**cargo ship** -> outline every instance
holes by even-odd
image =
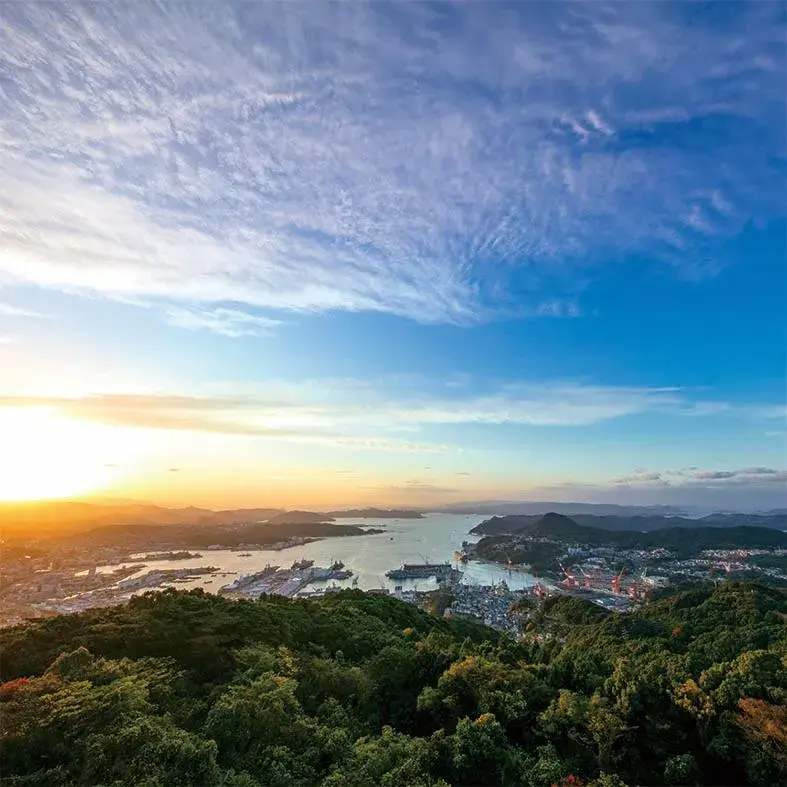
[[[455,574],[459,573],[454,570],[449,563],[435,564],[430,563],[416,564],[408,564],[404,563],[401,568],[391,570],[386,572],[386,576],[391,579],[401,580],[402,579],[422,579],[435,577],[440,581],[453,578]]]

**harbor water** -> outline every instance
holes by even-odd
[[[313,591],[329,586],[352,587],[354,583],[361,589],[386,588],[392,590],[399,584],[408,589],[426,590],[437,587],[435,579],[393,580],[386,577],[386,572],[407,563],[454,563],[454,552],[460,549],[463,541],[475,542],[478,538],[468,532],[487,517],[482,515],[428,514],[421,519],[370,519],[342,518],[336,520],[337,524],[353,524],[369,528],[382,529],[383,533],[365,536],[329,538],[281,550],[198,550],[203,557],[166,561],[166,568],[194,568],[213,565],[218,569],[214,575],[198,577],[173,586],[183,588],[202,588],[210,592],[216,592],[239,576],[260,571],[268,564],[288,568],[296,561],[313,560],[315,566],[329,566],[335,561],[340,561],[354,574],[351,579],[309,583],[308,590]],[[463,573],[462,583],[489,586],[504,580],[512,590],[532,586],[536,580],[531,574],[520,570],[509,571],[504,566],[476,561],[457,565]],[[137,573],[141,575],[162,563],[151,563]],[[98,568],[102,572],[119,568],[123,563]]]

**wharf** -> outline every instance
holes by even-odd
[[[267,566],[263,571],[240,577],[233,582],[222,587],[218,592],[222,595],[244,598],[258,598],[262,595],[272,594],[290,597],[295,596],[312,582],[346,579],[352,576],[352,572],[342,568],[311,566],[300,563],[289,569],[282,569],[277,566]]]

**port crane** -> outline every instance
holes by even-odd
[[[621,592],[621,581],[623,576],[625,572],[625,567],[622,567],[618,575],[615,576],[612,581],[612,588],[615,593],[618,594]]]
[[[537,582],[535,586],[535,591],[536,595],[539,600],[543,599],[544,595],[544,591],[542,586],[541,586],[540,582]]]
[[[561,564],[559,564],[561,569],[566,577],[565,584],[567,589],[573,589],[575,581],[575,576],[569,573],[565,567]]]
[[[580,566],[580,570],[583,575],[584,579],[584,587],[587,591],[592,589],[591,582],[592,578],[590,574],[589,574]]]

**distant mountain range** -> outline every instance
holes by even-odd
[[[452,504],[433,510],[441,513],[486,514],[501,516],[512,515],[533,515],[542,516],[547,513],[553,512],[571,516],[578,514],[593,514],[599,516],[671,516],[698,517],[710,512],[705,509],[690,507],[660,506],[627,506],[621,505],[577,502],[541,501],[480,501]]]
[[[472,533],[488,535],[526,533],[534,526],[548,517],[562,516],[563,519],[582,527],[617,532],[629,531],[642,533],[666,529],[686,528],[695,529],[702,527],[722,528],[743,527],[756,527],[783,531],[787,529],[787,514],[712,514],[699,518],[692,519],[683,517],[651,515],[610,515],[576,514],[569,518],[556,512],[547,512],[546,516],[538,515],[519,515],[495,516],[483,522],[471,530]]]
[[[281,513],[281,509],[271,508],[258,508],[214,511],[197,507],[171,508],[147,504],[131,504],[107,505],[79,502],[60,501],[42,503],[0,504],[0,534],[7,537],[11,535],[33,537],[37,535],[43,537],[71,533],[104,526],[138,525],[161,526],[190,525],[228,525],[253,522],[263,522]]]
[[[265,523],[282,525],[326,523],[338,518],[401,519],[420,519],[428,510],[364,508],[320,512],[298,510],[288,511],[278,508],[247,508],[216,511],[197,507],[172,508],[144,503],[126,502],[107,504],[76,501],[0,504],[0,534],[4,537],[48,537],[86,531],[97,527],[137,525],[156,526],[227,526]],[[715,513],[702,516],[680,515],[672,507],[644,507],[578,503],[520,502],[504,504],[471,504],[466,507],[446,507],[440,511],[453,513],[496,514],[473,530],[483,534],[514,533],[528,526],[547,513],[570,515],[580,525],[612,531],[649,532],[665,528],[693,528],[704,525],[715,527],[755,526],[787,531],[787,511],[782,510],[757,514]]]
[[[104,527],[225,526],[258,524],[279,525],[304,525],[333,522],[336,518],[415,519],[424,517],[421,512],[409,509],[388,509],[368,508],[319,512],[299,510],[286,511],[279,508],[252,508],[221,510],[217,511],[195,507],[171,508],[143,503],[123,502],[112,504],[91,503],[78,501],[59,501],[53,502],[10,504],[0,504],[0,535],[7,537],[48,537],[73,534]]]
[[[707,516],[719,517],[724,516],[740,517],[748,514],[732,511],[714,511],[714,509],[695,506],[676,506],[662,505],[646,506],[577,502],[541,501],[479,501],[456,503],[429,510],[440,513],[476,514],[502,516],[521,515],[542,516],[549,512],[560,513],[568,516],[585,515],[620,517],[680,517],[686,519],[697,519]],[[787,509],[773,509],[753,512],[747,515],[760,516],[787,515]]]

